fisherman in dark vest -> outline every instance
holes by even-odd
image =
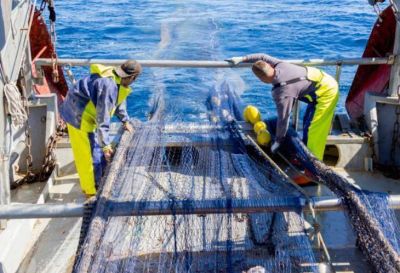
[[[252,67],[253,72],[262,82],[273,85],[272,92],[272,96],[277,108],[277,127],[275,140],[270,149],[274,154],[279,148],[281,143],[287,132],[291,111],[294,103],[297,99],[308,104],[307,108],[303,121],[303,140],[309,149],[318,159],[322,160],[328,135],[330,130],[335,108],[339,98],[338,85],[334,78],[317,68],[292,64],[280,60],[265,54],[254,54],[241,57],[234,57],[228,60],[236,65],[242,62],[247,62],[254,63]]]
[[[110,161],[114,152],[109,135],[109,130],[111,118],[115,114],[123,124],[124,129],[131,132],[133,131],[126,108],[126,98],[131,92],[130,84],[134,82],[141,72],[141,65],[137,62],[132,60],[126,62],[118,67],[110,67],[97,64],[90,65],[90,75],[78,81],[73,88],[69,91],[65,100],[61,106],[60,111],[61,116],[67,124],[71,144],[82,190],[88,196],[96,194],[96,189],[102,176],[106,161]]]

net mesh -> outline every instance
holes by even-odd
[[[273,166],[257,157],[257,152],[250,149],[236,129],[234,120],[240,120],[240,102],[228,83],[223,81],[213,89],[207,102],[210,122],[194,123],[170,123],[171,117],[165,118],[163,95],[154,98],[150,121],[135,125],[136,133],[124,134],[115,157],[101,188],[96,207],[92,216],[86,237],[81,246],[75,262],[74,272],[318,272],[316,259],[305,228],[305,221],[301,212],[301,194],[282,177]],[[399,272],[399,227],[393,212],[389,207],[387,195],[360,191],[309,153],[295,133],[289,133],[282,153],[298,161],[313,174],[315,179],[329,188],[341,199],[357,238],[357,243],[375,270],[385,272]],[[234,213],[229,211],[231,204],[256,206],[260,204],[291,209],[285,212],[261,213]],[[122,208],[140,213],[151,208],[160,211],[167,211],[169,215],[118,217],[110,217],[111,213]],[[206,208],[203,213],[189,214],[205,205],[223,210],[221,214],[208,214]],[[273,129],[273,124],[269,124],[269,128]]]
[[[239,139],[234,137],[225,122],[235,118],[239,112],[233,102],[237,99],[231,94],[213,93],[209,102],[210,115],[218,118],[217,122],[189,123],[164,123],[161,98],[155,99],[151,121],[136,126],[136,133],[123,136],[113,163],[104,184],[85,240],[81,247],[74,268],[75,272],[239,272],[263,270],[274,272],[297,272],[301,271],[316,272],[315,259],[309,240],[306,234],[299,200],[301,195],[270,166],[257,162],[248,155]],[[199,203],[207,201],[215,207],[222,205],[213,199],[257,205],[261,200],[265,204],[290,206],[294,209],[287,212],[265,213],[239,213],[176,215],[173,204],[185,200],[192,205],[182,208],[190,212]],[[147,207],[150,203],[156,205],[166,201],[170,215],[158,216],[108,217],[113,204],[140,204]],[[215,103],[217,97],[222,103]]]
[[[400,272],[399,241],[399,237],[400,231],[398,222],[393,210],[389,207],[388,194],[370,192],[357,188],[343,177],[317,159],[309,151],[298,137],[296,133],[291,131],[285,140],[283,153],[298,162],[314,176],[313,179],[326,186],[341,199],[342,205],[348,216],[351,225],[356,236],[357,245],[362,251],[370,264],[376,272]]]

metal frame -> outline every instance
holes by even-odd
[[[260,213],[271,212],[294,211],[298,210],[300,204],[304,212],[310,210],[306,204],[305,199],[292,197],[294,198],[282,199],[279,203],[279,198],[275,198],[276,203],[268,199],[252,200],[223,200],[219,199],[213,200],[185,200],[165,201],[143,202],[118,202],[108,201],[109,205],[112,209],[107,211],[107,216],[148,216],[169,215],[173,214],[178,215],[196,215],[213,214],[236,213]],[[0,205],[0,219],[25,219],[48,218],[82,217],[85,209],[85,204],[77,204],[72,203],[68,204],[22,204]],[[341,200],[336,198],[318,197],[311,198],[312,206],[315,211],[337,211],[342,210]],[[389,206],[393,209],[400,209],[400,195],[391,195],[388,200]]]

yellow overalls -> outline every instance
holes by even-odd
[[[303,141],[304,141],[309,149],[318,159],[322,160],[328,135],[330,130],[335,109],[339,97],[338,84],[334,78],[320,70],[313,67],[307,67],[307,78],[316,84],[316,91],[311,94],[307,94],[303,98],[307,100],[308,105],[304,119]]]
[[[97,127],[96,120],[96,105],[90,100],[87,104],[82,113],[82,117],[80,127],[79,129],[67,123],[70,140],[74,156],[76,168],[79,175],[82,191],[86,194],[91,195],[96,193],[96,182],[98,183],[101,177],[105,164],[104,157],[102,151],[110,147],[101,147],[97,144],[95,132]],[[130,87],[127,88],[120,85],[119,86],[121,79],[113,73],[113,67],[108,67],[94,63],[90,68],[90,74],[97,74],[101,77],[107,77],[112,78],[115,83],[119,85],[117,103],[110,113],[111,117],[114,114],[116,107],[126,100],[131,91]]]

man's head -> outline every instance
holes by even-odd
[[[267,83],[272,83],[273,79],[275,75],[275,70],[271,65],[264,61],[258,61],[253,64],[252,69],[253,72],[262,82]]]
[[[115,72],[121,79],[121,85],[127,87],[138,77],[142,70],[141,65],[137,62],[133,60],[129,60],[124,63],[120,66],[115,68]]]

